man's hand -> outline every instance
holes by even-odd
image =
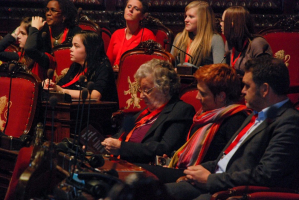
[[[200,183],[207,183],[208,176],[211,174],[209,171],[202,166],[201,165],[197,165],[195,166],[191,166],[187,168],[184,172],[185,173],[187,178],[192,181],[196,181]]]
[[[111,154],[115,155],[119,155],[119,151],[121,146],[121,141],[117,139],[111,138],[106,138],[101,144],[104,146],[106,151]]]
[[[40,29],[45,25],[46,21],[43,21],[43,18],[38,16],[33,16],[32,19],[31,26],[37,28],[38,30],[42,30]]]

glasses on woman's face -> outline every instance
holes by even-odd
[[[53,8],[50,8],[50,10],[47,6],[45,9],[45,13],[50,12],[52,14],[59,14],[62,12]]]
[[[145,95],[149,95],[156,86],[153,87],[149,89],[141,89],[140,87],[137,89],[138,91],[139,92],[143,94],[143,95],[147,94]]]

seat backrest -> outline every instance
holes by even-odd
[[[54,79],[56,82],[64,76],[67,72],[72,62],[70,58],[70,52],[71,44],[60,44],[62,45],[55,46],[53,49],[53,53],[56,60],[56,68],[54,72]]]
[[[144,101],[140,101],[139,95],[137,92],[138,86],[134,79],[134,75],[138,68],[144,63],[154,58],[168,61],[174,65],[174,59],[172,55],[164,50],[159,43],[152,41],[154,40],[149,40],[139,44],[137,47],[124,53],[121,58],[119,67],[120,69],[117,80],[117,86],[119,102],[119,107],[121,111],[128,112],[137,112],[145,107]]]
[[[290,86],[299,86],[299,59],[298,54],[299,56],[299,50],[298,46],[299,42],[299,27],[296,28],[291,26],[290,24],[293,23],[295,24],[297,22],[292,22],[293,19],[287,19],[291,21],[285,20],[281,21],[274,26],[273,27],[262,30],[260,33],[269,43],[273,52],[274,57],[282,59],[285,63],[289,70],[290,80]],[[291,101],[295,103],[299,100],[299,94],[288,94]]]
[[[89,17],[85,15],[81,15],[81,16],[78,22],[78,26],[83,30],[87,30],[95,32],[99,34],[100,36],[101,34],[101,29],[99,25],[94,22],[90,19],[89,18]]]
[[[37,107],[39,91],[41,86],[41,81],[37,76],[23,72],[16,72],[11,79],[6,69],[1,68],[0,75],[0,83],[1,87],[0,92],[0,128],[2,132],[5,128],[5,134],[11,136],[19,138],[23,134],[28,134],[36,122],[37,118]],[[10,84],[11,82],[11,91],[9,97]],[[9,116],[7,120],[7,115]]]
[[[169,52],[170,52],[172,45],[174,37],[172,30],[165,26],[165,24],[164,26],[160,20],[154,17],[150,16],[149,16],[142,20],[142,26],[152,31],[156,37],[156,41],[161,44],[164,49]]]
[[[189,104],[193,106],[196,112],[202,107],[201,103],[196,97],[198,93],[198,88],[197,90],[196,84],[191,84],[191,85],[184,88],[180,91],[180,99],[184,101],[184,102]]]
[[[78,25],[82,30],[86,30],[93,31],[97,33],[102,37],[104,43],[105,53],[107,50],[110,42],[111,36],[111,31],[106,27],[101,27],[96,23],[90,19],[85,15],[81,15],[80,19],[78,23]]]
[[[25,147],[21,148],[18,154],[17,160],[13,171],[12,175],[7,192],[5,198],[5,200],[8,200],[15,199],[15,195],[16,187],[18,183],[19,178],[24,171],[29,165],[30,164],[33,147],[34,146],[29,146],[31,147]]]
[[[101,27],[102,40],[103,38],[105,52],[107,52],[108,47],[111,39],[111,35],[112,35],[110,30],[106,27]]]

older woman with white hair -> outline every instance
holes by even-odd
[[[169,62],[156,59],[154,59],[140,66],[135,75],[135,79],[139,85],[140,98],[145,101],[147,107],[135,116],[134,128],[129,131],[122,130],[113,137],[105,139],[102,143],[108,153],[115,155],[119,155],[121,159],[137,163],[148,163],[154,161],[156,155],[170,154],[181,146],[185,140],[189,129],[192,123],[192,119],[195,113],[194,108],[190,105],[180,100],[178,94],[180,87],[180,80],[173,67]]]

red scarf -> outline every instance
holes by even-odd
[[[80,76],[85,74],[87,72],[87,68],[85,68],[84,71],[79,74],[78,74],[69,82],[61,86],[63,88],[65,88],[77,82],[78,81]]]
[[[172,159],[168,167],[185,168],[188,166],[196,165],[200,164],[204,157],[212,141],[222,122],[227,118],[237,113],[248,109],[245,105],[234,104],[229,106],[209,111],[202,113],[202,110],[197,112],[193,119],[193,123],[188,134],[187,142],[178,150],[177,150]],[[189,140],[191,129],[198,125],[202,125],[198,129],[192,136]]]

